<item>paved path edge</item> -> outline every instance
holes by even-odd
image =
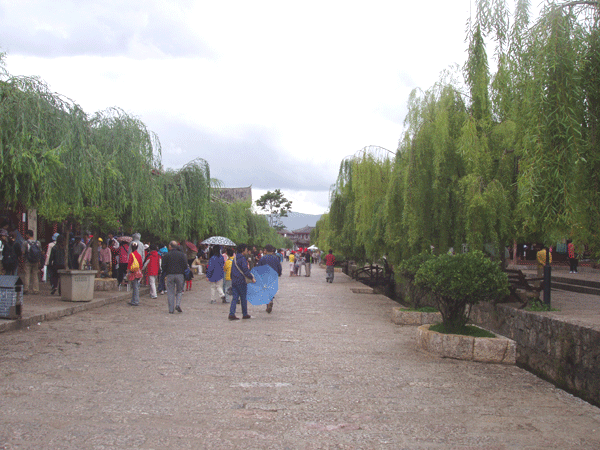
[[[131,298],[131,292],[116,292],[108,297],[96,298],[88,302],[72,302],[64,301],[65,305],[72,304],[72,306],[68,306],[57,310],[34,315],[26,318],[18,319],[0,319],[0,333],[22,329],[44,321],[54,320],[80,312],[97,308]],[[140,295],[146,291],[150,291],[148,287],[140,287]]]

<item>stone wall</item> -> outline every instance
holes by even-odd
[[[517,343],[516,361],[518,365],[547,380],[559,387],[595,405],[600,407],[600,331],[555,319],[544,313],[528,312],[507,304],[494,305],[488,301],[474,306],[470,316],[473,322],[501,335],[508,337]]]
[[[428,306],[437,307],[437,306],[432,296],[425,291],[413,285],[413,283],[407,278],[399,274],[394,276],[394,292],[395,298],[404,304],[409,305],[414,308],[419,308]]]

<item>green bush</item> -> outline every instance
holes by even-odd
[[[467,305],[472,305],[482,301],[491,300],[508,295],[508,281],[506,273],[502,272],[498,264],[492,261],[479,250],[453,256],[449,255],[442,255],[426,261],[418,270],[415,277],[416,284],[429,290],[434,294],[435,300],[442,317],[444,326],[448,329],[459,330],[468,322]]]
[[[404,286],[404,301],[408,302],[412,307],[417,309],[423,306],[431,305],[432,301],[430,291],[419,286],[416,286],[414,281],[416,273],[425,262],[436,257],[430,252],[423,252],[401,262],[398,267],[398,274],[403,279],[402,283]]]
[[[416,274],[420,267],[426,262],[436,257],[430,252],[422,252],[422,253],[415,255],[408,259],[401,262],[398,267],[401,274],[410,280],[414,280]]]

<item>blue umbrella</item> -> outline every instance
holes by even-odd
[[[268,304],[274,297],[278,290],[278,275],[268,264],[263,266],[256,266],[251,271],[256,280],[256,283],[247,283],[247,300],[253,305],[261,305]]]

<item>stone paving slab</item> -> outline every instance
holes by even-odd
[[[600,296],[560,290],[556,289],[551,289],[551,306],[559,311],[546,312],[542,314],[567,322],[594,329],[600,330]],[[569,274],[568,269],[562,270],[557,270],[553,267],[552,275],[582,280],[600,281],[600,271],[596,269],[586,268],[586,271],[580,271],[576,274]],[[522,270],[529,277],[533,277],[537,276],[536,270]]]
[[[324,269],[314,269],[311,278],[282,276],[273,314],[267,314],[262,307],[251,307],[252,320],[227,321],[228,304],[211,305],[208,283],[195,280],[193,291],[184,293],[183,314],[168,314],[165,295],[153,300],[144,295],[140,308],[129,307],[125,300],[0,335],[0,448],[39,449],[525,449],[600,449],[600,410],[517,367],[443,359],[416,349],[416,327],[399,327],[390,321],[390,310],[395,303],[384,296],[351,292],[360,285],[336,272],[334,284],[324,283]]]
[[[131,293],[125,290],[121,291],[95,291],[93,300],[86,302],[77,302],[63,301],[58,294],[52,295],[50,293],[49,283],[40,283],[40,294],[36,295],[28,295],[24,296],[22,315],[20,319],[4,319],[0,318],[0,333],[30,326],[44,321],[56,319],[83,311],[96,308],[131,298]],[[140,292],[143,295],[149,291],[149,287],[141,287]]]

